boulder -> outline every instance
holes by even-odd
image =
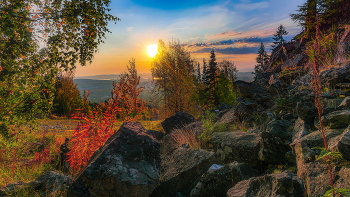
[[[292,123],[290,121],[286,120],[273,120],[267,124],[267,132],[271,134],[276,137],[280,138],[283,141],[291,142],[292,138],[292,133],[290,128],[292,127]]]
[[[329,142],[329,146],[331,151],[338,152],[340,152],[345,159],[350,160],[350,127],[348,127],[343,133],[342,135],[332,138]]]
[[[66,189],[72,181],[72,177],[71,176],[67,176],[62,174],[57,171],[48,171],[40,176],[36,179],[27,183],[20,181],[13,183],[9,184],[2,188],[0,188],[0,196],[7,196],[6,193],[18,196],[15,194],[21,190],[25,191],[29,190],[36,191],[36,193],[40,196],[56,196],[60,195],[64,196],[65,195],[65,191]]]
[[[148,197],[157,185],[159,181],[160,155],[159,152],[160,144],[154,137],[148,134],[146,129],[138,122],[124,122],[117,132],[110,137],[103,146],[94,153],[86,166],[81,173],[72,184],[69,190],[70,196],[83,196],[87,195],[102,196],[129,196]]]
[[[152,136],[157,140],[159,141],[166,135],[162,132],[161,132],[153,130],[147,130],[147,134],[151,135]]]
[[[348,56],[350,53],[350,26],[348,25],[346,25],[345,30],[342,36],[341,37],[339,42],[336,48],[336,57],[335,57],[337,64],[345,62],[348,60],[347,54]]]
[[[216,126],[222,124],[231,125],[235,123],[235,121],[237,118],[235,114],[236,109],[235,108],[231,108],[231,109],[227,111],[224,115],[215,122],[214,126]]]
[[[345,98],[344,99],[338,107],[342,109],[350,109],[350,96],[349,96]]]
[[[310,101],[306,101],[308,102],[299,102],[297,103],[296,112],[299,118],[303,120],[307,123],[307,125],[311,127],[311,129],[314,129],[314,120],[317,114],[317,108],[316,108],[314,103]]]
[[[258,177],[254,177],[240,182],[230,189],[227,193],[227,197],[242,197],[249,196],[260,197],[273,196],[277,197],[278,196],[291,197],[304,196],[303,191],[304,193],[304,186],[302,181],[299,177],[288,171],[283,171],[285,172],[274,174],[270,174]]]
[[[183,112],[177,112],[177,113],[165,119],[161,124],[166,134],[170,134],[173,129],[180,129],[184,127],[186,125],[190,123],[195,121],[195,118],[191,115],[187,113]]]
[[[327,127],[328,126],[332,129],[345,127],[349,125],[350,123],[350,110],[338,110],[325,115],[321,117],[323,126]]]
[[[259,85],[263,87],[267,87],[269,86],[269,82],[271,78],[274,80],[278,78],[279,74],[278,73],[270,72],[260,72],[262,73],[257,73],[255,76],[253,83]]]
[[[219,197],[226,197],[226,194],[229,189],[239,182],[259,175],[257,171],[247,164],[235,162],[233,162],[215,170],[208,171],[202,175],[201,180],[191,192],[190,197],[210,197],[214,196]]]
[[[303,63],[306,58],[308,56],[302,53],[301,54],[297,54],[293,59],[289,59],[284,62],[281,67],[282,71],[283,70],[290,68],[293,68],[297,66],[302,66]]]
[[[349,82],[350,68],[350,62],[348,62],[343,64],[338,68],[336,68],[322,71],[320,74],[321,83],[324,85],[334,86],[338,83],[344,83]]]
[[[290,148],[288,145],[284,144],[280,138],[277,138],[273,135],[267,132],[263,132],[259,135],[261,136],[260,145],[260,149],[258,154],[259,158],[260,161],[265,164],[280,164],[285,163],[285,155],[289,150],[290,152]]]
[[[211,137],[209,142],[212,146],[216,156],[220,160],[225,163],[230,163],[234,161],[248,163],[251,165],[256,166],[260,164],[258,156],[259,151],[260,147],[260,142],[261,138],[259,134],[236,131],[237,132],[219,132],[213,133],[212,137]]]
[[[189,195],[191,191],[195,186],[200,179],[201,175],[205,173],[215,162],[215,157],[213,152],[206,151],[201,149],[194,150],[186,147],[179,147],[167,155],[162,155],[162,159],[160,175],[160,181],[159,185],[155,188],[150,197],[154,197],[175,196],[179,192],[184,195]]]
[[[244,81],[238,80],[239,81],[235,81],[234,84],[239,90],[243,98],[249,98],[255,100],[260,104],[266,104],[269,100],[271,97],[270,93],[268,92],[266,88],[263,87],[253,83],[248,83]]]
[[[293,128],[292,137],[292,141],[298,140],[299,139],[309,134],[310,132],[307,125],[305,121],[300,118],[298,118],[295,123]]]

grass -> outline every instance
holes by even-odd
[[[18,139],[12,142],[8,142],[0,137],[0,187],[4,187],[8,184],[18,181],[28,182],[34,180],[47,171],[54,170],[59,161],[60,146],[64,141],[65,138],[71,138],[72,134],[72,130],[76,127],[78,121],[60,118],[59,120],[39,120],[39,127],[35,129],[24,128],[22,133],[17,135]],[[164,132],[160,123],[161,119],[156,121],[140,121],[147,130],[155,130]],[[32,147],[32,143],[36,142],[40,142],[45,146],[44,150],[33,150],[33,152],[28,152]],[[115,125],[115,130],[118,130],[122,123],[122,121]],[[32,192],[30,196],[35,196]],[[63,172],[59,170],[63,175]]]

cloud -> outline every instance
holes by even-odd
[[[269,7],[269,3],[267,2],[261,2],[257,3],[243,3],[237,4],[234,6],[236,10],[240,10],[249,11],[258,9],[262,10],[261,9],[267,8]]]
[[[127,31],[131,32],[133,29],[133,27],[127,27]]]
[[[224,54],[240,54],[238,55],[246,54],[257,53],[257,52],[259,49],[259,47],[245,47],[237,48],[230,47],[226,48],[216,48],[213,50],[217,53]],[[209,52],[213,49],[211,48],[205,48],[192,52],[193,53],[204,53]]]

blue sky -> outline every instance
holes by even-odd
[[[214,47],[218,61],[225,59],[234,61],[239,71],[245,72],[254,70],[256,54],[262,40],[269,53],[272,37],[281,23],[289,33],[284,39],[289,40],[300,32],[301,28],[291,20],[289,14],[294,13],[298,5],[302,5],[306,0],[270,0],[266,1],[252,0],[195,0],[191,1],[179,0],[175,1],[155,0],[148,1],[138,0],[112,0],[109,13],[121,19],[117,24],[110,22],[107,26],[112,33],[106,35],[105,43],[98,47],[99,53],[95,54],[92,64],[85,67],[77,66],[76,76],[86,76],[104,74],[118,74],[125,71],[129,60],[135,57],[138,73],[145,73],[150,72],[150,63],[151,59],[146,52],[148,45],[155,44],[161,39],[167,43],[173,39],[178,39],[191,53],[193,58],[201,63],[203,58],[209,59],[211,47]]]

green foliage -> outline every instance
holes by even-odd
[[[201,147],[203,148],[207,148],[209,147],[208,144],[211,137],[214,132],[222,132],[227,130],[227,128],[226,124],[221,124],[217,126],[214,127],[214,125],[215,113],[210,113],[210,111],[206,110],[205,113],[204,117],[202,117],[202,121],[204,130],[202,134],[199,137],[199,139],[201,143]]]
[[[323,197],[331,197],[333,196],[333,192],[339,196],[350,196],[350,193],[347,192],[350,192],[350,189],[343,189],[333,188],[335,189],[330,189],[325,192],[322,196]]]
[[[64,115],[68,117],[70,116],[74,109],[80,109],[82,106],[82,101],[80,97],[80,93],[78,89],[77,88],[77,84],[74,84],[73,77],[73,73],[69,72],[65,74],[61,73],[60,73],[56,76],[55,85],[55,94],[53,102],[54,108],[54,112],[55,114],[60,116]]]
[[[256,58],[256,62],[259,63],[255,66],[254,71],[255,69],[255,74],[260,73],[264,70],[263,69],[267,64],[269,60],[269,56],[268,56],[263,43],[262,41],[261,44],[260,48],[258,52],[258,57]]]
[[[276,108],[275,108],[277,112],[281,112],[280,111],[293,113],[293,108],[292,106],[293,102],[289,100],[290,99],[283,97],[285,98],[282,98],[278,99],[277,103],[276,104]]]
[[[272,42],[275,44],[271,45],[272,49],[272,50],[278,46],[278,45],[283,44],[285,40],[284,41],[283,35],[286,35],[290,32],[287,32],[282,24],[278,27],[276,34],[275,32],[273,39],[276,41]]]
[[[304,69],[302,69],[299,67],[295,67],[291,68],[287,68],[280,72],[279,79],[288,84],[290,84],[294,81],[293,80],[306,74]]]
[[[218,106],[219,104],[219,99],[217,94],[216,94],[218,78],[219,78],[218,73],[218,68],[216,60],[216,56],[214,50],[215,49],[212,49],[210,58],[209,63],[209,67],[207,70],[206,89],[208,97],[207,98],[214,106]]]
[[[320,154],[318,155],[317,160],[320,160],[328,156],[329,159],[329,157],[332,158],[328,160],[325,161],[330,163],[331,159],[333,160],[342,160],[343,158],[341,153],[339,152],[335,152],[326,150],[325,148],[318,147],[314,147],[311,149],[317,149],[321,150]]]
[[[231,81],[223,75],[221,74],[219,77],[217,84],[217,87],[216,94],[218,98],[218,102],[221,103],[225,103],[225,104],[233,106],[235,103],[236,98],[236,94],[234,91],[233,85]]]
[[[77,0],[67,1],[46,1],[30,0],[26,1],[18,0],[10,0],[6,1],[0,1],[0,79],[0,134],[8,139],[15,136],[12,132],[13,126],[18,127],[30,123],[34,124],[35,120],[34,115],[41,114],[45,117],[52,109],[52,105],[54,89],[54,80],[59,66],[66,70],[75,68],[75,64],[79,59],[80,65],[86,65],[87,60],[91,63],[93,55],[106,32],[109,32],[106,21],[112,20],[116,21],[120,19],[106,13],[111,10],[106,8],[110,2],[109,0],[93,0],[81,2]],[[38,41],[46,42],[47,49],[39,51]]]

